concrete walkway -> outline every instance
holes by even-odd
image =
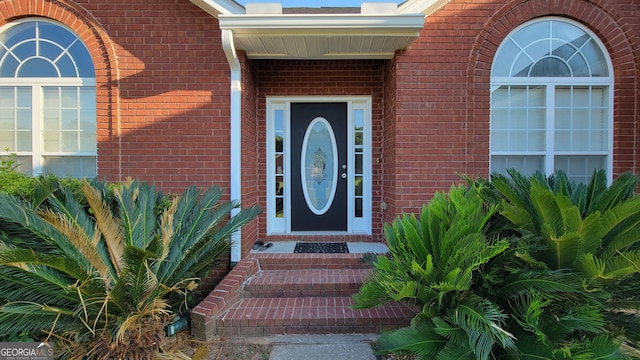
[[[376,360],[371,345],[377,338],[377,334],[342,334],[340,335],[288,335],[254,338],[251,341],[258,343],[269,344],[273,345],[269,360],[332,360],[336,359],[343,360]]]

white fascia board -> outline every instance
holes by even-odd
[[[395,33],[399,35],[418,34],[424,25],[424,14],[412,14],[390,15],[368,15],[340,14],[322,15],[312,14],[260,15],[219,15],[220,29],[232,29],[235,36],[260,35],[296,35],[341,34],[347,36],[357,34],[372,35],[379,34],[390,35]]]
[[[404,14],[421,13],[427,15],[431,14],[450,2],[450,0],[408,0],[398,6],[398,12]]]
[[[222,14],[245,14],[245,8],[232,0],[190,0],[191,2],[199,7],[211,15],[217,17]]]

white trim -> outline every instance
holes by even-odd
[[[418,35],[424,24],[424,14],[397,14],[391,15],[387,14],[375,15],[347,14],[293,14],[275,15],[271,14],[263,15],[220,15],[219,20],[221,29],[233,29],[236,35],[250,36],[255,34],[266,35],[278,35],[282,34],[299,36],[318,33],[327,34],[368,35],[372,34],[403,35],[411,34]],[[290,30],[299,30],[294,33]]]
[[[267,235],[282,234],[311,234],[334,235],[359,234],[371,235],[372,213],[372,119],[371,112],[373,99],[369,96],[308,96],[288,97],[276,96],[265,99],[267,104],[266,147],[267,155],[266,168],[267,204]],[[347,102],[347,141],[349,145],[347,149],[347,231],[296,232],[291,231],[291,177],[290,114],[290,104],[298,102],[315,102],[319,103],[342,102]],[[275,178],[275,145],[273,140],[275,136],[274,115],[276,111],[282,111],[284,118],[284,130],[285,142],[283,150],[285,154],[284,168],[285,181],[284,198],[284,217],[276,218],[276,197],[273,191],[276,187]],[[363,111],[364,128],[363,155],[363,213],[361,218],[355,218],[355,209],[354,202],[355,194],[354,185],[355,155],[354,114],[356,110]]]
[[[221,32],[222,45],[230,67],[231,72],[230,81],[230,199],[233,201],[241,201],[242,176],[241,137],[241,69],[239,60],[234,46],[233,35],[232,31],[224,28]],[[231,235],[231,262],[236,263],[240,261],[241,257],[241,230],[239,229]],[[230,216],[234,216],[239,213],[240,209],[232,209]]]
[[[240,14],[245,13],[245,9],[239,4],[232,0],[190,0],[191,2],[199,7],[211,15],[215,17],[221,14]]]
[[[403,13],[422,13],[428,16],[441,8],[450,2],[450,0],[408,0],[398,6],[398,12]]]

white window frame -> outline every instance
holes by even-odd
[[[96,176],[97,174],[97,152],[43,152],[42,119],[42,115],[43,87],[96,87],[96,82],[95,78],[47,77],[43,78],[33,77],[9,78],[5,77],[0,77],[0,86],[5,87],[30,87],[32,96],[32,152],[23,152],[0,149],[0,156],[9,156],[14,153],[17,156],[31,156],[32,162],[32,176],[38,176],[43,174],[44,160],[45,156],[77,157],[90,156],[96,157]],[[25,22],[37,21],[42,22],[47,22],[65,28],[75,34],[72,30],[60,23],[42,18],[25,18],[10,23],[0,28],[0,35],[9,28]]]
[[[318,234],[329,235],[358,234],[371,235],[372,201],[372,142],[371,138],[372,120],[372,100],[370,96],[350,97],[334,96],[328,97],[318,96],[302,97],[267,97],[266,147],[267,155],[266,169],[267,203],[267,235],[296,234]],[[347,201],[347,232],[328,231],[324,232],[291,232],[291,152],[290,141],[291,131],[290,124],[291,120],[290,105],[299,102],[315,102],[319,103],[340,102],[347,103]],[[285,140],[284,149],[284,214],[281,218],[276,217],[276,197],[273,191],[276,187],[275,158],[275,111],[282,111],[284,115],[284,136]],[[363,141],[363,202],[362,217],[355,217],[355,144],[354,115],[356,111],[362,111],[364,118]]]
[[[489,169],[493,169],[491,162],[494,155],[524,155],[543,155],[545,160],[544,164],[545,168],[541,170],[548,176],[555,172],[555,155],[579,155],[579,153],[571,152],[555,152],[554,136],[555,132],[555,95],[557,87],[582,86],[606,87],[608,91],[609,110],[608,119],[608,151],[599,152],[593,151],[588,152],[588,155],[602,155],[606,156],[605,170],[610,184],[613,177],[613,148],[614,80],[612,63],[606,48],[596,34],[581,24],[566,18],[558,17],[544,17],[524,23],[512,31],[502,42],[496,54],[497,57],[501,47],[517,32],[524,27],[537,22],[554,21],[566,22],[579,28],[589,35],[603,52],[610,76],[604,77],[496,77],[491,76],[491,94],[496,89],[502,86],[541,86],[545,87],[546,118],[545,151],[537,153],[533,152],[516,152],[508,151],[502,152],[492,151],[490,142],[490,160]]]

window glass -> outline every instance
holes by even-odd
[[[80,39],[71,31],[59,24],[43,19],[25,19],[5,26],[0,32],[0,106],[0,156],[14,155],[21,162],[18,169],[28,174],[55,174],[61,176],[96,177],[96,154],[97,150],[95,73],[90,54]],[[6,83],[20,77],[20,87]]]
[[[611,132],[613,115],[610,105],[610,97],[613,81],[610,75],[608,58],[597,38],[579,25],[564,19],[538,19],[517,29],[504,40],[497,53],[493,65],[491,90],[491,134],[490,139],[491,171],[504,172],[511,167],[530,175],[538,170],[548,174],[556,170],[564,170],[572,180],[582,181],[588,179],[595,169],[611,169],[612,136]]]

